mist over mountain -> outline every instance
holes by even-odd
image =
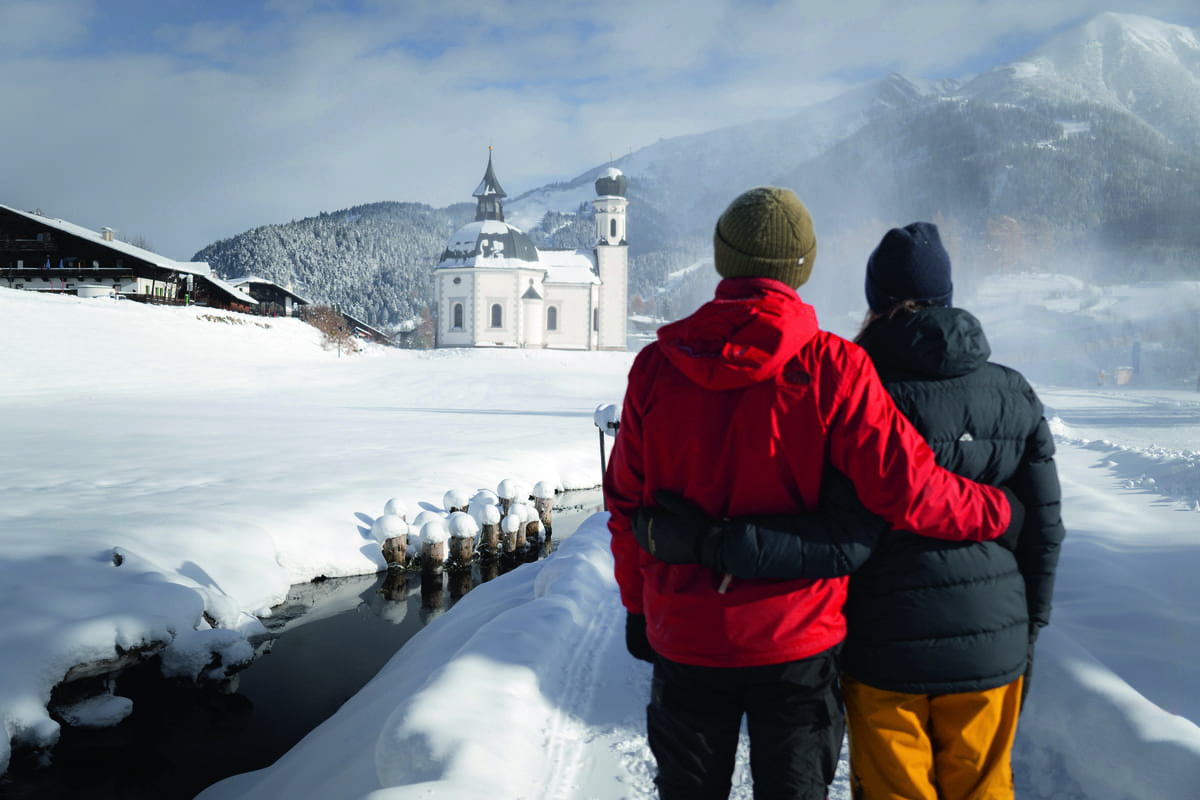
[[[1200,276],[1200,58],[1200,46],[1194,30],[1140,16],[1105,13],[1044,43],[1028,54],[965,80],[924,84],[896,74],[780,119],[749,122],[701,134],[665,139],[612,161],[628,177],[631,302],[636,306],[657,295],[675,316],[690,311],[691,300],[661,296],[672,275],[709,255],[714,220],[735,195],[756,184],[792,187],[811,209],[818,230],[818,263],[805,296],[831,309],[862,308],[861,274],[867,256],[886,228],[920,219],[938,222],[955,263],[957,285],[968,287],[975,276],[1005,271],[1056,270],[1111,282]],[[439,210],[417,204],[383,203],[257,229],[207,247],[195,256],[228,277],[251,273],[289,285],[317,302],[337,302],[375,325],[391,325],[419,314],[430,301],[431,273],[451,229],[471,216],[470,203]],[[596,169],[506,200],[506,217],[542,246],[591,246],[590,201]]]

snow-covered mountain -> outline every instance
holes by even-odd
[[[843,277],[857,271],[884,229],[919,219],[934,220],[953,243],[957,279],[1019,269],[1082,273],[1106,281],[1200,277],[1200,124],[1200,43],[1194,30],[1136,15],[1104,13],[1043,43],[1030,53],[969,78],[923,83],[895,73],[825,102],[768,120],[748,121],[709,132],[664,139],[613,161],[628,176],[631,301],[644,301],[667,288],[670,276],[706,257],[714,220],[732,197],[752,185],[768,183],[794,188],[809,207],[818,226],[821,264],[840,268],[827,273],[819,266],[807,292],[821,306],[861,308],[861,287]],[[363,230],[356,216],[333,211],[320,254],[306,232],[272,225],[271,236],[222,248],[274,280],[332,287],[322,302],[339,302],[377,325],[410,315],[431,299],[414,275],[432,266],[433,255],[415,251],[393,265],[386,257],[370,283],[320,278],[321,269],[335,272],[358,257],[325,252],[331,246],[391,252],[371,237],[404,235],[402,230]],[[576,176],[506,200],[506,218],[546,247],[588,245],[590,206],[600,164]],[[247,270],[208,251],[203,254],[222,274],[237,275]],[[405,308],[381,307],[377,286],[392,286]],[[675,314],[690,311],[680,298],[667,298]],[[285,259],[248,252],[268,245]]]
[[[705,133],[664,139],[616,160],[615,164],[633,181],[633,194],[642,196],[661,209],[670,209],[685,229],[690,227],[685,220],[700,218],[706,228],[731,198],[731,187],[744,187],[771,182],[792,169],[819,156],[872,121],[896,109],[908,108],[927,97],[930,90],[895,72],[885,78],[783,118],[743,123]],[[570,210],[594,196],[595,170],[590,170],[571,181],[527,192],[505,203],[507,218],[519,227],[530,230],[540,222],[546,210]]]
[[[1200,259],[1200,236],[1191,222],[1200,214],[1195,188],[1200,176],[1200,43],[1194,30],[1138,15],[1105,13],[1048,40],[1028,54],[964,81],[918,82],[897,73],[781,119],[745,123],[702,134],[664,140],[615,161],[630,179],[630,231],[644,251],[664,249],[681,239],[704,244],[714,220],[729,199],[752,184],[773,183],[794,188],[812,210],[820,228],[823,253],[861,260],[884,226],[937,217],[953,229],[961,257],[987,271],[1024,266],[1061,269],[1085,263],[1093,273],[1124,280],[1140,277],[1193,276]],[[509,204],[522,223],[532,227],[547,209],[576,208],[591,186],[592,169],[574,180],[526,193]],[[661,286],[668,274],[687,265],[663,259],[647,282]]]
[[[1123,110],[1148,124],[1168,139],[1195,154],[1200,154],[1200,41],[1194,30],[1138,15],[1102,13],[1086,23],[1053,38],[1026,55],[981,74],[962,88],[963,95],[997,103],[1059,102],[1100,104]]]

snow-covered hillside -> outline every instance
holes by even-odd
[[[244,639],[296,581],[380,570],[379,547],[365,526],[395,496],[413,510],[439,506],[447,489],[493,488],[505,477],[575,488],[595,486],[601,477],[594,409],[620,400],[633,354],[501,350],[420,352],[373,348],[352,357],[321,349],[318,333],[298,322],[1,290],[0,398],[0,610],[0,715],[5,725],[0,764],[8,764],[10,744],[50,746],[59,728],[45,711],[51,689],[72,666],[161,640],[171,669],[182,676],[204,673],[214,652],[235,660],[245,653]],[[551,797],[595,800],[652,797],[652,764],[643,734],[649,670],[624,653],[620,611],[601,512],[546,560],[521,567],[466,594],[401,650],[380,676],[272,768],[217,784],[205,798],[264,798]],[[1200,776],[1200,696],[1193,677],[1200,650],[1196,570],[1200,564],[1200,397],[1193,372],[1135,384],[1036,383],[1055,430],[1067,528],[1053,623],[1040,639],[1033,689],[1015,749],[1019,799],[1192,798]],[[1148,286],[1106,292],[1058,276],[1015,276],[986,284],[979,296],[956,298],[983,317],[997,353],[1014,353],[1015,309],[1041,305],[1064,316],[1038,315],[1039,336],[1087,377],[1093,350],[1049,324],[1106,309],[1145,331],[1193,286]],[[109,723],[138,712],[121,697],[100,697]],[[734,797],[751,797],[744,751]],[[837,800],[849,798],[843,774],[832,790]]]
[[[962,94],[995,102],[1023,102],[1035,97],[1041,101],[1089,102],[1120,108],[1141,119],[1163,135],[1193,153],[1200,153],[1200,130],[1194,121],[1200,117],[1200,43],[1194,30],[1138,15],[1106,13],[1051,39],[1028,54],[983,73],[963,87]]]

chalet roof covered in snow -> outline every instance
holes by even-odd
[[[205,262],[179,262],[136,246],[114,239],[106,239],[102,233],[56,218],[37,213],[22,211],[0,204],[1,209],[26,218],[39,224],[56,229],[72,236],[84,239],[156,266],[181,272],[211,277],[211,267]]]
[[[231,285],[240,289],[245,289],[248,293],[255,286],[263,286],[272,288],[290,296],[296,300],[306,304],[311,304],[310,300],[296,293],[290,289],[270,280],[256,276],[251,275],[248,275],[228,280]]]

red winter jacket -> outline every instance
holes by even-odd
[[[814,309],[785,284],[767,278],[722,280],[713,299],[689,317],[660,329],[657,342],[640,351],[630,371],[619,429],[604,483],[616,577],[625,609],[646,615],[648,641],[659,654],[673,661],[700,666],[737,667],[779,663],[811,656],[838,644],[845,636],[846,578],[819,580],[734,580],[719,592],[723,577],[699,565],[668,565],[643,552],[630,531],[635,508],[655,505],[652,494],[661,487],[684,495],[714,517],[791,513],[815,508],[825,465],[831,463],[851,478],[864,505],[896,527],[949,539],[986,540],[1001,534],[1009,522],[1010,510],[999,489],[974,484],[937,466],[931,449],[895,407],[860,347],[818,328]]]

